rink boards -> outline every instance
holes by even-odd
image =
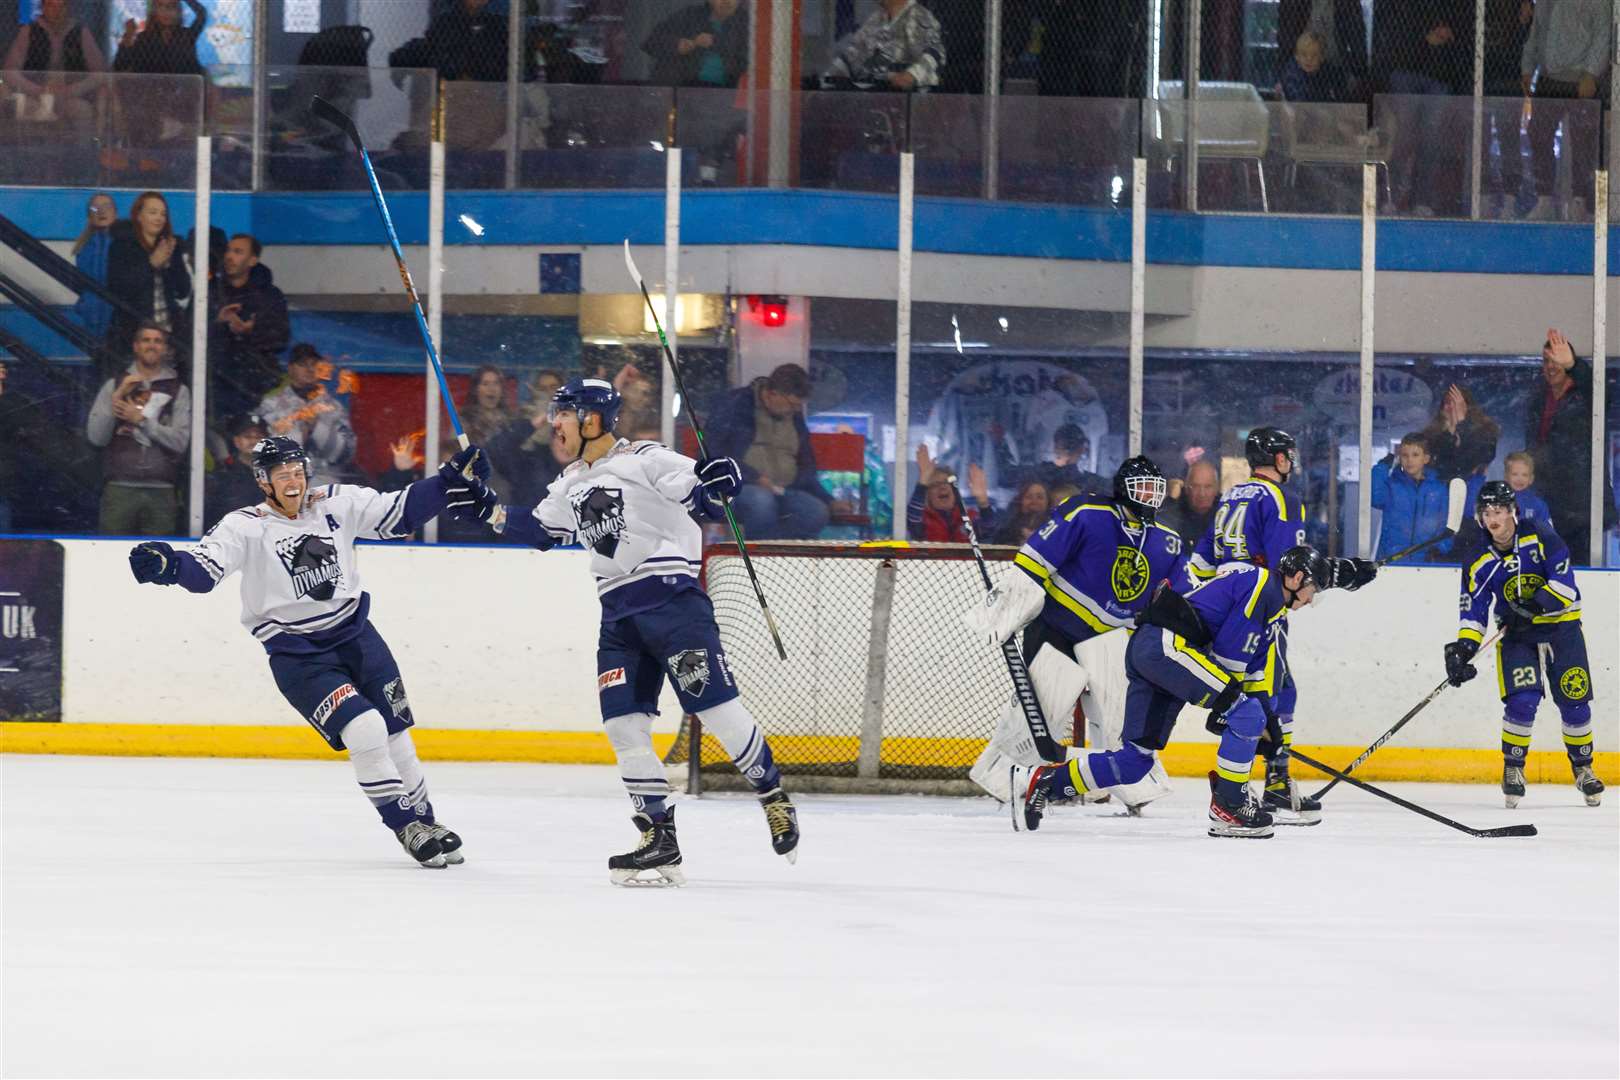
[[[584,552],[372,544],[360,556],[364,587],[372,594],[372,619],[399,660],[425,756],[466,760],[604,762],[612,759],[597,714],[595,649],[599,609]],[[241,626],[235,583],[204,596],[132,582],[125,541],[64,540],[62,724],[0,724],[0,748],[5,751],[319,758],[329,752],[277,694],[261,649]],[[1457,571],[1453,568],[1390,568],[1359,594],[1333,593],[1292,621],[1290,654],[1301,690],[1300,745],[1343,749],[1344,760],[1367,745],[1432,688],[1442,675],[1441,648],[1455,633]],[[1482,664],[1481,678],[1440,696],[1365,768],[1368,777],[1444,780],[1493,779],[1499,769],[1499,706],[1494,672]],[[1595,743],[1601,771],[1616,780],[1620,718],[1612,703],[1620,685],[1620,573],[1579,571],[1594,692]],[[883,740],[883,758],[911,756],[917,740],[932,740],[934,752],[971,759],[980,744],[957,731],[929,733],[926,694],[950,689],[960,637],[954,613],[907,623],[917,656],[933,658],[931,676],[895,707],[916,701],[901,735]],[[851,618],[835,597],[823,594],[811,605],[792,595],[771,596],[773,610],[794,613],[788,649],[813,647],[815,624]],[[1191,773],[1209,767],[1213,739],[1190,712],[1166,756],[1172,772]],[[1556,712],[1543,706],[1532,741],[1531,770],[1566,776]],[[735,671],[746,699],[751,684],[773,687],[783,679],[772,657],[739,657]],[[679,714],[667,689],[658,731],[672,740]],[[850,731],[822,730],[824,735],[855,738],[860,717],[851,715]],[[797,749],[791,739],[780,742],[777,755],[791,760]]]

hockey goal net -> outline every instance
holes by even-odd
[[[725,647],[745,702],[770,740],[777,761],[797,789],[951,792],[972,791],[967,775],[1012,690],[1000,650],[972,639],[960,616],[984,598],[985,589],[970,547],[961,544],[812,542],[750,543],[747,548],[789,655],[779,660],[735,543],[712,544],[704,553],[704,577]],[[732,786],[739,780],[722,746],[711,736],[702,736],[693,757],[694,718],[688,716],[665,762],[688,765],[688,789]],[[983,547],[992,582],[1010,570],[1016,547]]]

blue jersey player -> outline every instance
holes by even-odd
[[[1111,715],[1116,698],[1120,727],[1124,712],[1123,666],[1124,638],[1156,586],[1166,580],[1187,582],[1186,557],[1180,536],[1153,520],[1166,495],[1166,480],[1151,459],[1139,456],[1122,463],[1114,478],[1112,500],[1090,495],[1065,501],[1019,551],[1010,570],[985,606],[968,613],[968,626],[998,647],[1022,629],[1022,653],[1044,716],[1050,721],[1071,714],[1083,690],[1090,690],[1099,710]],[[1016,697],[1006,705],[992,739],[969,774],[982,789],[1005,802],[1015,797],[1010,771],[1014,765],[1036,765],[1042,760]],[[1170,790],[1162,765],[1151,773],[1116,792],[1131,811]]]
[[[1129,682],[1123,748],[1083,753],[1061,764],[1039,766],[1028,774],[1023,810],[1024,827],[1035,830],[1050,798],[1071,798],[1097,788],[1134,783],[1149,772],[1156,751],[1164,749],[1181,709],[1188,704],[1209,709],[1212,722],[1222,730],[1216,769],[1211,771],[1210,837],[1264,838],[1272,835],[1273,815],[1252,798],[1247,783],[1251,764],[1269,721],[1261,701],[1274,692],[1278,669],[1275,629],[1289,610],[1304,607],[1327,582],[1328,562],[1306,545],[1283,551],[1270,569],[1231,563],[1216,576],[1181,593],[1170,587],[1160,587],[1142,614],[1127,647],[1126,668]]]
[[[1302,501],[1288,492],[1289,481],[1298,467],[1296,440],[1286,431],[1261,426],[1249,432],[1244,450],[1252,472],[1248,480],[1235,485],[1222,496],[1209,531],[1198,541],[1190,560],[1191,573],[1199,580],[1210,580],[1224,566],[1235,563],[1274,568],[1284,552],[1305,544],[1305,510]],[[1274,695],[1265,704],[1282,730],[1282,744],[1265,743],[1261,751],[1267,756],[1265,806],[1277,812],[1278,824],[1313,825],[1320,821],[1320,802],[1303,795],[1289,775],[1287,746],[1291,744],[1297,691],[1287,660],[1287,618],[1278,623],[1279,679]],[[1352,591],[1373,580],[1376,564],[1362,559],[1328,559],[1328,587],[1343,587]]]
[[[609,858],[610,880],[616,884],[683,885],[670,786],[650,736],[666,677],[684,709],[718,737],[761,801],[775,852],[795,862],[800,829],[765,735],[743,704],[714,619],[713,608],[700,583],[701,529],[692,516],[723,517],[722,500],[733,496],[741,483],[739,466],[730,458],[714,458],[699,464],[655,442],[631,442],[612,435],[622,400],[610,382],[575,378],[557,391],[551,406],[554,446],[572,458],[537,506],[501,506],[495,493],[475,479],[451,497],[452,513],[480,518],[499,532],[542,549],[577,542],[589,549],[601,607],[597,681],[601,712],[642,837],[637,850]]]
[[[1581,597],[1572,572],[1568,547],[1547,522],[1518,511],[1514,490],[1502,480],[1484,483],[1476,499],[1476,519],[1485,537],[1482,550],[1462,568],[1458,639],[1445,645],[1445,661],[1449,682],[1459,686],[1477,673],[1471,659],[1478,653],[1493,605],[1497,621],[1504,629],[1496,654],[1499,693],[1504,705],[1502,744],[1504,763],[1502,787],[1507,808],[1515,808],[1525,793],[1524,763],[1537,710],[1548,688],[1561,715],[1563,737],[1575,784],[1591,807],[1600,804],[1604,785],[1592,768],[1592,686],[1586,646],[1581,625]]]

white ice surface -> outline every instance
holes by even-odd
[[[1255,843],[1205,838],[1206,788],[1186,778],[1141,821],[1073,809],[1035,835],[1015,835],[988,800],[801,796],[802,855],[796,867],[771,854],[758,805],[739,795],[682,800],[678,813],[688,889],[618,890],[607,884],[605,856],[632,846],[628,804],[609,768],[429,764],[436,808],[466,838],[467,864],[438,872],[411,865],[360,798],[344,763],[10,757],[0,758],[4,987],[0,1070],[7,1076],[885,1075],[1261,1075],[1614,1076],[1620,1068],[1617,974],[1617,798],[1592,811],[1569,786],[1533,786],[1520,810],[1507,812],[1490,786],[1397,785],[1401,793],[1478,827],[1534,820],[1539,838],[1483,840],[1455,833],[1351,789],[1330,795],[1327,822]]]

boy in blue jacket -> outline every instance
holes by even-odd
[[[1448,487],[1430,466],[1431,459],[1424,436],[1409,432],[1401,441],[1396,454],[1389,455],[1373,468],[1370,480],[1371,506],[1383,512],[1376,557],[1381,558],[1435,536],[1445,529],[1449,498]],[[1445,559],[1451,548],[1449,541],[1430,550],[1429,559]]]
[[[1535,490],[1535,469],[1534,458],[1529,452],[1520,450],[1509,454],[1505,457],[1504,478],[1514,493],[1518,513],[1522,517],[1546,525],[1551,526],[1550,511],[1546,502]]]

